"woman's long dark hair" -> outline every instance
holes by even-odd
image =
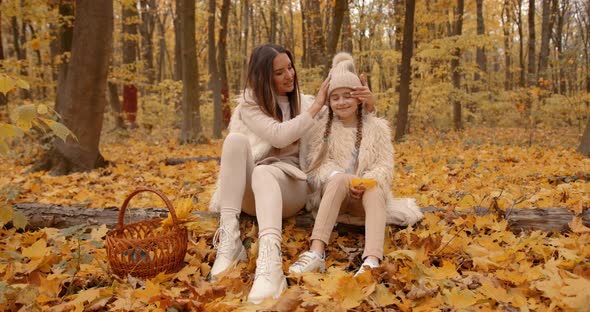
[[[277,95],[274,85],[273,78],[273,61],[277,55],[284,53],[288,56],[291,62],[294,73],[294,88],[292,92],[287,93],[290,104],[291,119],[300,114],[300,100],[298,79],[293,57],[290,51],[279,45],[269,43],[256,47],[253,51],[249,61],[245,87],[251,89],[256,100],[261,110],[278,121],[282,121],[282,112],[278,104]]]

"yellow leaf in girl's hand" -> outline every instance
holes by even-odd
[[[356,187],[362,185],[367,189],[369,189],[377,185],[377,182],[373,179],[351,178],[351,187]]]

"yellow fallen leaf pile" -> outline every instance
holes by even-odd
[[[462,133],[423,132],[411,135],[407,141],[396,145],[396,177],[392,190],[397,197],[416,197],[420,206],[433,205],[447,211],[427,214],[417,226],[406,228],[387,227],[382,266],[355,278],[364,244],[364,235],[355,230],[334,231],[327,249],[327,272],[289,276],[290,289],[277,299],[270,299],[257,306],[245,302],[254,277],[258,241],[256,224],[251,217],[241,222],[241,234],[250,257],[215,283],[208,283],[207,276],[215,258],[212,242],[217,220],[205,214],[191,214],[205,209],[213,190],[219,164],[215,161],[187,163],[168,167],[161,161],[167,157],[219,156],[220,141],[200,146],[177,146],[174,133],[156,133],[151,137],[138,130],[126,138],[114,132],[104,138],[102,149],[106,158],[115,161],[110,167],[86,173],[54,178],[44,173],[25,173],[36,151],[23,147],[15,148],[19,156],[0,163],[0,195],[7,204],[29,201],[93,207],[119,206],[130,191],[139,185],[161,189],[174,203],[179,221],[191,229],[191,240],[182,270],[173,274],[161,274],[149,280],[113,276],[106,259],[104,244],[107,226],[88,228],[81,226],[64,229],[47,228],[33,231],[25,231],[4,227],[17,214],[5,207],[0,211],[0,311],[37,310],[60,311],[155,311],[178,310],[227,311],[285,310],[306,311],[376,311],[387,309],[398,311],[583,311],[590,305],[590,235],[578,219],[571,222],[574,232],[565,233],[532,231],[512,233],[506,220],[490,215],[456,214],[452,212],[479,205],[489,207],[494,203],[502,210],[561,206],[580,213],[588,207],[589,183],[583,176],[590,171],[590,161],[574,152],[577,138],[566,131],[537,133],[538,140],[529,148],[528,139],[514,130],[469,129]],[[299,227],[291,217],[283,225],[283,265],[284,271],[309,245],[310,227]],[[146,207],[162,206],[156,197],[138,195],[133,201],[133,206]]]

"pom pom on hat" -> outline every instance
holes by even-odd
[[[338,64],[344,61],[349,61],[353,63],[354,65],[354,61],[353,58],[349,53],[345,52],[338,52],[334,57],[332,63],[332,67],[334,67]]]
[[[345,87],[350,88],[362,86],[361,82],[356,72],[353,57],[348,53],[344,52],[340,52],[334,56],[332,63],[331,75],[330,84],[328,90],[328,95],[332,94],[332,91],[336,89]]]

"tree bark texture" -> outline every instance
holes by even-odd
[[[511,25],[511,10],[509,7],[509,0],[505,0],[502,11],[502,27],[503,31],[504,53],[504,57],[505,63],[504,68],[505,72],[504,87],[506,91],[512,90],[512,70],[511,72],[512,64],[512,58],[511,54],[512,44],[512,33],[510,25]]]
[[[118,89],[116,84],[109,82],[108,81],[109,101],[110,105],[115,121],[115,127],[119,129],[124,128],[124,124],[123,115],[121,104],[119,100]]]
[[[64,87],[59,89],[61,105],[58,112],[63,119],[62,123],[76,135],[75,140],[70,137],[65,142],[60,139],[54,140],[54,149],[49,154],[53,174],[65,174],[77,171],[87,171],[104,165],[105,162],[99,150],[100,135],[102,127],[104,110],[106,105],[106,97],[107,75],[110,58],[113,27],[113,0],[97,1],[91,1],[77,0],[71,57]]]
[[[407,129],[409,106],[411,102],[411,81],[412,75],[411,60],[413,52],[413,39],[414,25],[415,1],[411,0],[406,0],[405,11],[404,28],[402,48],[402,56],[400,74],[400,81],[399,86],[400,90],[399,101],[399,108],[397,116],[395,136],[395,141],[400,141],[405,136]]]
[[[220,91],[222,110],[222,125],[224,129],[228,127],[231,116],[231,109],[229,106],[229,100],[230,94],[227,70],[227,44],[228,22],[229,13],[231,4],[230,0],[223,0],[221,10],[217,57],[219,67]]]
[[[174,56],[175,63],[174,66],[174,80],[178,81],[182,80],[182,52],[181,48],[182,44],[182,31],[181,26],[182,4],[182,0],[176,0],[175,3],[174,28],[175,37]]]
[[[551,8],[551,0],[542,0],[542,17],[541,40],[541,44],[539,53],[538,72],[539,78],[547,79],[548,77],[547,68],[548,70],[548,62],[550,47],[550,37],[552,29]]]
[[[580,145],[579,144],[578,150],[580,153],[588,157],[590,156],[590,117],[589,115],[587,122],[584,133],[583,134]]]
[[[208,24],[208,66],[210,78],[209,84],[213,94],[214,119],[213,122],[213,134],[215,138],[222,138],[222,115],[221,90],[218,67],[217,60],[215,40],[215,24],[216,0],[209,0],[209,4],[208,9],[209,9]]]
[[[527,83],[529,86],[536,85],[535,59],[536,48],[536,44],[535,15],[535,0],[529,0],[528,23],[529,32],[528,49],[528,76]]]
[[[311,0],[307,2],[306,6],[308,10],[306,13],[310,18],[311,24],[308,25],[308,31],[310,32],[311,38],[310,44],[308,48],[310,55],[310,66],[313,67],[318,66],[323,64],[325,53],[325,41],[324,32],[322,26],[322,19],[320,7],[320,1]]]
[[[103,208],[91,208],[75,207],[47,204],[25,203],[17,203],[12,206],[23,213],[28,218],[28,228],[42,228],[46,227],[63,228],[79,225],[97,226],[105,224],[112,229],[118,222],[119,208],[115,207]],[[544,208],[540,209],[514,209],[506,217],[498,216],[507,220],[509,229],[515,232],[534,230],[547,231],[569,231],[568,223],[572,221],[573,214],[565,208]],[[149,208],[128,208],[125,213],[125,224],[156,218],[166,218],[169,209],[163,207]],[[296,225],[303,228],[313,229],[314,219],[310,213],[296,215]],[[496,212],[484,207],[474,207],[472,211],[463,214],[472,214],[481,216]],[[202,218],[218,218],[219,214],[215,212],[196,211],[191,214]],[[590,210],[586,210],[582,215],[582,222],[585,226],[590,227]],[[423,213],[445,213],[443,210],[430,206],[421,209]],[[346,226],[347,230],[362,231],[363,227],[357,226]],[[451,217],[461,217],[462,213],[451,213]],[[242,219],[253,218],[242,214]]]
[[[331,67],[331,62],[333,57],[336,53],[337,46],[341,31],[344,16],[346,7],[346,2],[349,0],[336,0],[334,9],[333,11],[331,31],[329,32],[328,39],[327,53],[325,57],[323,73],[322,77],[326,78]]]
[[[240,83],[240,88],[245,88],[246,82],[246,78],[248,66],[248,51],[249,53],[248,44],[249,40],[248,34],[250,25],[249,22],[249,13],[250,9],[249,0],[243,0],[242,7],[242,36],[243,40],[241,54],[242,60],[241,69],[242,67]]]
[[[128,3],[122,2],[122,30],[123,34],[122,38],[123,42],[122,49],[122,53],[123,65],[134,75],[138,75],[136,65],[138,44],[137,38],[138,32],[138,26],[136,21],[139,17],[137,9],[132,3]],[[129,82],[124,84],[123,89],[123,100],[122,111],[125,118],[133,125],[135,124],[138,108],[138,91],[136,87],[133,83]]]
[[[183,111],[180,143],[184,144],[196,142],[202,131],[200,119],[199,89],[198,70],[195,35],[195,1],[191,0],[182,0],[181,21],[181,25],[182,43],[181,47],[182,55],[182,65],[183,94],[182,113]]]
[[[486,74],[487,70],[487,62],[486,55],[484,47],[478,46],[476,50],[476,63],[478,64],[479,72],[476,72],[474,79],[477,81],[481,79],[480,72]],[[483,0],[476,0],[477,22],[477,35],[481,36],[485,35],[485,27],[483,15]],[[479,90],[475,90],[476,92]]]
[[[350,7],[348,1],[344,1],[345,7],[344,15],[341,30],[341,34],[342,50],[352,54],[353,49],[353,45],[352,40],[353,35],[352,30],[350,18]]]
[[[455,130],[459,130],[463,129],[461,101],[458,94],[461,90],[461,80],[460,61],[462,52],[460,48],[455,48],[451,62],[451,66],[452,82],[455,92],[451,94],[453,106],[453,122]],[[453,35],[458,38],[462,33],[463,20],[464,4],[464,0],[458,0],[457,5],[455,19],[453,26]]]
[[[57,81],[57,86],[55,110],[60,111],[61,101],[60,96],[63,92],[61,89],[65,87],[65,82],[68,72],[68,63],[63,55],[66,53],[70,53],[72,49],[73,33],[73,27],[75,11],[75,4],[70,1],[61,1],[58,9],[59,15],[62,21],[60,24],[59,35],[59,44],[58,53],[63,61],[59,65]]]
[[[155,72],[153,62],[153,35],[155,27],[155,15],[157,11],[157,4],[155,0],[140,0],[141,13],[140,16],[141,18],[140,31],[142,39],[142,59],[145,63],[145,73],[150,84],[154,82]]]
[[[525,71],[524,48],[524,38],[522,20],[522,0],[515,0],[516,10],[516,21],[519,37],[519,72],[520,76],[519,85],[521,87],[525,87],[526,83],[525,76]]]

